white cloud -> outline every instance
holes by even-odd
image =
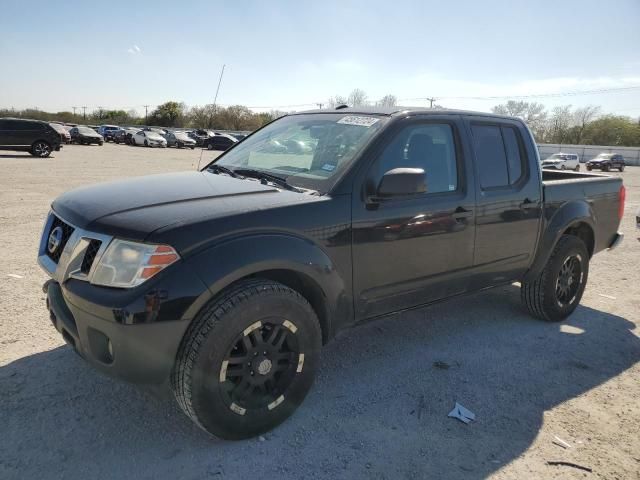
[[[129,54],[134,55],[142,55],[142,51],[140,47],[136,45],[132,45],[134,46],[128,48],[127,51]]]

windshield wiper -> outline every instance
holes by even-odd
[[[243,177],[235,172],[235,171],[221,165],[215,163],[206,168],[209,170],[211,170],[215,173],[224,173],[231,176],[235,178],[241,178]]]
[[[249,177],[256,178],[262,180],[271,182],[282,187],[287,190],[294,191],[299,193],[303,193],[304,191],[292,185],[288,184],[285,178],[265,172],[261,170],[252,169],[244,168],[238,168],[233,172]]]

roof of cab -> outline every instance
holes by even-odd
[[[340,114],[361,114],[368,115],[391,116],[413,114],[441,114],[461,115],[478,116],[505,119],[513,119],[514,117],[485,112],[481,112],[450,109],[441,109],[422,107],[410,107],[400,106],[388,107],[366,106],[360,107],[346,107],[334,109],[318,109],[296,112],[290,115],[301,114],[316,114],[320,113],[325,114],[335,113]]]

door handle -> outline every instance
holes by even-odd
[[[537,208],[539,204],[538,203],[533,201],[528,198],[525,198],[523,202],[520,204],[520,208],[523,210]]]
[[[459,207],[452,213],[452,218],[458,221],[468,218],[472,217],[473,213],[473,211],[464,209],[463,207]]]

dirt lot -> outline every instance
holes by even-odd
[[[324,350],[318,381],[301,409],[281,427],[259,439],[235,443],[214,441],[184,418],[170,399],[165,400],[96,373],[71,351],[49,323],[40,286],[47,279],[34,260],[43,222],[52,199],[70,188],[119,177],[196,168],[201,151],[153,150],[108,144],[101,147],[68,146],[47,161],[0,151],[0,243],[4,259],[0,266],[0,478],[296,478],[580,478],[639,479],[640,475],[640,247],[632,218],[640,202],[640,166],[623,172],[628,194],[623,230],[627,236],[620,249],[595,256],[582,306],[564,324],[546,324],[530,318],[520,306],[518,288],[512,286],[378,321],[340,336]],[[456,400],[476,413],[477,421],[467,425],[447,417]],[[568,461],[594,469],[592,474],[571,467],[547,465],[546,461]],[[552,443],[556,435],[572,445],[567,450]],[[445,362],[450,368],[437,368],[433,362]]]

